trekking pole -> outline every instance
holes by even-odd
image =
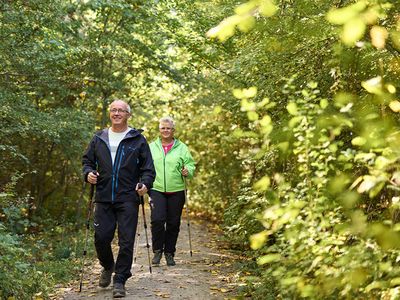
[[[140,235],[140,230],[137,230],[137,237],[135,241],[134,259],[134,263],[136,263],[137,258],[138,254],[139,245],[141,234]],[[137,227],[138,228],[140,228],[141,224],[141,221],[139,217],[139,223]]]
[[[191,236],[190,223],[189,212],[188,203],[187,192],[186,177],[183,176],[184,184],[184,189],[185,203],[187,219],[187,224],[189,240],[190,255],[192,258],[192,249]]]
[[[94,185],[91,184],[90,189],[89,199],[88,210],[87,218],[86,223],[85,242],[84,247],[81,265],[80,275],[80,283],[79,292],[83,291],[82,290],[84,267],[85,260],[87,253],[88,236],[90,219],[91,217],[92,207],[94,192]]]
[[[146,221],[144,204],[145,204],[144,200],[144,196],[140,196],[140,203],[142,206],[142,212],[144,228],[146,240],[146,245],[148,257],[149,269],[150,273],[152,273],[151,261],[150,256],[150,248],[147,231],[147,225]],[[142,188],[142,183],[139,183],[138,186],[139,189]]]

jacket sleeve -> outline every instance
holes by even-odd
[[[183,161],[184,165],[188,171],[189,172],[188,177],[189,179],[193,178],[195,169],[195,162],[187,146],[185,144],[185,150],[183,156]]]
[[[140,174],[141,182],[146,185],[146,186],[149,191],[152,187],[155,179],[156,174],[150,149],[148,144],[145,138],[143,137],[144,141],[140,150]]]
[[[83,177],[84,181],[87,182],[87,177],[90,172],[96,171],[97,167],[96,165],[95,148],[95,137],[93,137],[87,148],[84,153],[83,157],[82,157]]]

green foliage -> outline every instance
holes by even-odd
[[[258,250],[253,254],[261,269],[254,272],[265,286],[269,286],[272,280],[277,288],[279,297],[291,299],[301,297],[314,299],[361,298],[398,298],[398,290],[396,261],[399,247],[397,204],[397,175],[399,151],[396,88],[399,83],[390,62],[396,59],[400,49],[396,45],[396,34],[398,27],[394,12],[399,4],[389,1],[358,1],[353,5],[334,9],[329,2],[298,1],[281,3],[281,10],[268,19],[259,19],[252,32],[233,42],[242,49],[241,56],[234,61],[244,67],[241,71],[249,79],[245,89],[234,91],[234,96],[241,99],[241,106],[249,121],[247,128],[239,133],[243,139],[251,139],[255,149],[244,153],[244,158],[265,167],[261,170],[252,170],[249,175],[258,179],[253,189],[265,192],[256,196],[245,189],[230,204],[232,208],[244,202],[265,203],[269,206],[263,211],[261,220],[264,230],[252,235],[250,241],[252,248]],[[228,236],[236,243],[234,236],[242,236],[250,230],[241,216],[251,215],[251,208],[243,207],[242,211],[229,210],[238,230]],[[222,36],[225,21],[211,31],[223,41],[234,34]],[[344,25],[340,41],[327,20],[335,24]],[[249,1],[240,7],[256,7],[256,1]],[[260,70],[268,70],[268,76],[260,77]],[[260,287],[251,292],[257,296]],[[295,20],[302,26],[292,26]],[[288,80],[287,74],[297,75]]]
[[[0,251],[2,255],[2,259],[0,261],[0,266],[3,271],[0,275],[0,296],[3,298],[8,298],[9,296],[13,296],[17,299],[31,299],[37,292],[47,293],[47,281],[44,274],[36,269],[35,265],[29,262],[29,256],[21,246],[22,245],[20,240],[17,236],[9,234],[1,224],[0,227]]]

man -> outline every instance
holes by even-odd
[[[122,100],[114,100],[109,107],[111,126],[95,134],[83,156],[83,172],[85,180],[96,187],[94,223],[95,235],[95,246],[98,258],[103,269],[100,276],[99,287],[106,287],[110,285],[113,272],[115,271],[113,279],[113,296],[117,298],[124,297],[126,293],[125,288],[125,281],[132,276],[131,271],[134,242],[138,218],[138,213],[140,201],[138,196],[143,196],[152,186],[155,176],[154,166],[148,144],[141,131],[128,127],[128,120],[131,115],[130,106]],[[115,231],[118,225],[118,239],[119,249],[116,261],[114,261],[111,245]]]

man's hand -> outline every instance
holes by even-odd
[[[94,185],[97,184],[97,178],[99,175],[99,173],[95,171],[88,173],[87,180],[89,183]]]
[[[139,182],[136,186],[136,190],[139,195],[139,196],[143,196],[147,193],[148,189],[147,188],[144,184],[140,183]]]

